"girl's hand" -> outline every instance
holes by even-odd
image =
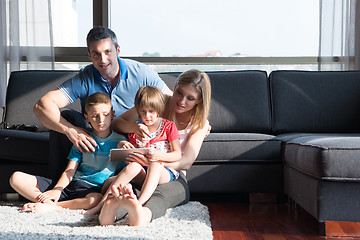
[[[128,149],[135,148],[130,142],[126,141],[120,141],[118,144],[118,148],[123,149]]]
[[[151,162],[155,162],[160,161],[162,152],[158,150],[156,150],[150,149],[148,154],[146,154],[147,159]]]
[[[53,189],[48,191],[47,191],[40,194],[37,198],[38,202],[44,203],[49,201],[58,202],[59,198],[60,198],[61,192],[60,190]]]
[[[150,162],[147,157],[142,154],[135,153],[130,155],[129,156],[126,160],[125,162],[136,162],[143,166],[148,166]]]
[[[147,126],[144,124],[140,123],[138,124],[138,128],[135,132],[136,138],[140,141],[145,142],[149,141],[150,135],[150,133]]]

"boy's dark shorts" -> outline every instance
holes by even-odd
[[[79,198],[83,198],[90,193],[100,193],[101,189],[97,187],[80,180],[74,180],[69,183],[69,184],[62,192],[60,196],[59,201],[71,200],[72,199]],[[50,190],[55,186],[56,182],[54,182],[50,179],[40,176],[36,176],[38,185],[39,185],[41,193]]]

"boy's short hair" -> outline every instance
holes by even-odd
[[[144,86],[140,88],[139,89],[135,97],[135,107],[137,112],[139,113],[140,109],[143,107],[149,107],[154,108],[157,112],[160,117],[163,113],[165,108],[165,99],[164,95],[160,89],[155,86]]]
[[[92,107],[98,104],[107,104],[111,106],[111,110],[112,109],[112,105],[110,97],[106,94],[100,92],[96,92],[87,97],[87,99],[85,105],[85,112],[87,113],[91,107]]]

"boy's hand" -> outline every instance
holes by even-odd
[[[48,191],[47,191],[40,194],[37,198],[38,202],[44,203],[49,201],[58,202],[59,199],[61,194],[61,190],[53,189]]]
[[[128,149],[135,148],[130,142],[126,141],[120,141],[118,144],[118,148],[123,149]]]

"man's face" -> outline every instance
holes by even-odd
[[[89,50],[88,54],[94,66],[99,72],[102,77],[106,80],[110,81],[118,75],[119,71],[119,64],[117,58],[120,52],[120,47],[116,48],[115,49],[115,45],[110,38],[106,38],[98,41],[94,41],[89,43]]]

